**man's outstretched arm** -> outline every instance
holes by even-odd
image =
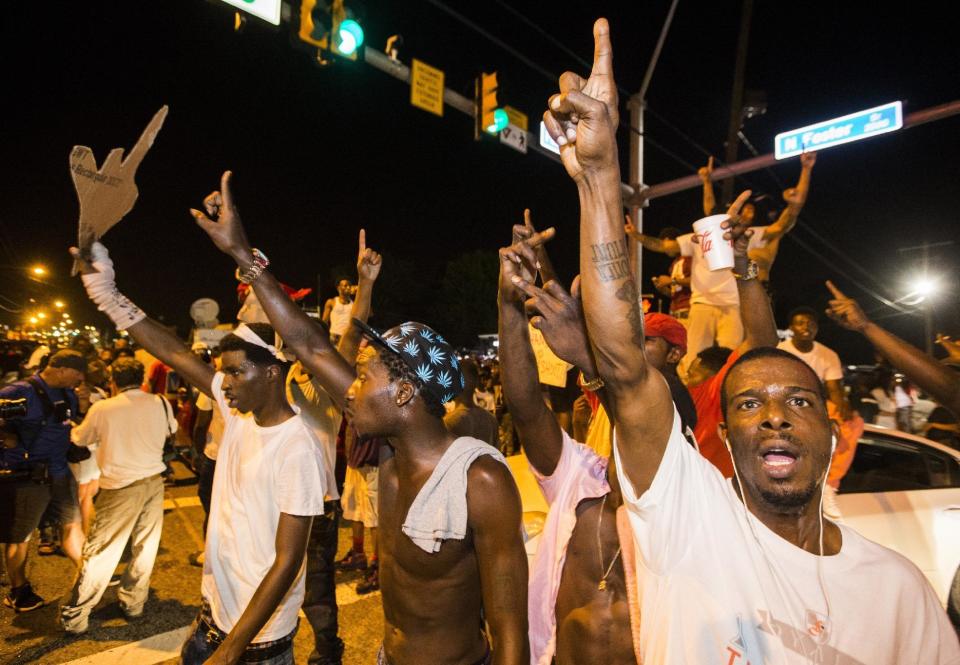
[[[788,206],[782,211],[775,223],[767,227],[764,233],[764,240],[770,242],[778,239],[790,232],[795,225],[799,215],[806,202],[809,192],[812,170],[816,160],[816,153],[811,152],[801,155],[801,173],[796,187],[784,190],[783,197]]]
[[[617,92],[612,73],[612,51],[606,19],[599,19],[594,26],[595,48],[593,69],[588,81],[568,72],[560,78],[560,94],[551,97],[544,119],[547,129],[560,146],[562,163],[578,186],[581,212],[580,235],[580,268],[585,320],[597,367],[613,406],[618,448],[625,471],[638,494],[644,492],[655,475],[671,432],[674,409],[666,381],[647,363],[644,351],[643,319],[639,303],[639,291],[630,271],[626,238],[621,220],[620,174],[615,133],[618,119]]]
[[[751,349],[764,346],[775,346],[778,342],[777,329],[769,298],[763,285],[758,278],[749,278],[750,261],[748,255],[748,247],[750,238],[754,232],[740,217],[741,208],[748,200],[751,192],[747,189],[736,199],[727,212],[730,219],[722,223],[725,230],[724,238],[733,242],[734,250],[734,271],[740,302],[740,315],[746,338],[737,349],[741,354]]]
[[[253,288],[272,326],[306,368],[320,383],[338,407],[342,407],[345,393],[355,378],[355,371],[331,344],[326,330],[307,316],[284,292],[278,280],[264,269],[252,282]],[[219,249],[235,260],[241,272],[248,272],[254,264],[254,254],[245,233],[230,188],[231,171],[222,175],[221,191],[214,192],[203,201],[208,214],[218,219],[214,222],[200,211],[193,209],[191,213],[200,227],[208,234]]]
[[[164,326],[151,318],[117,290],[113,263],[105,246],[96,241],[91,249],[92,263],[86,261],[75,247],[69,251],[79,266],[83,282],[89,296],[120,330],[126,330],[140,346],[178,372],[189,383],[209,396],[214,372],[212,368],[201,360],[178,338]]]
[[[498,296],[499,353],[503,394],[529,461],[539,473],[549,477],[554,471],[562,453],[562,433],[556,418],[544,402],[540,387],[536,362],[529,335],[528,324],[523,302],[523,294],[512,280],[524,273],[532,281],[537,259],[533,248],[527,240],[519,239],[512,246],[500,249],[500,274]],[[536,242],[541,243],[553,236],[553,228],[533,236]],[[526,226],[518,226],[514,228],[514,239],[520,235],[531,236]]]
[[[641,233],[637,230],[628,214],[625,218],[624,230],[627,235],[641,244],[645,249],[673,257],[677,256],[682,252],[679,244],[676,240],[668,238],[663,239]]]
[[[698,169],[698,175],[702,183],[702,203],[704,215],[708,216],[712,215],[716,207],[716,203],[712,180],[713,166],[713,157],[710,155],[707,165]]]
[[[365,229],[361,229],[359,233],[359,248],[357,265],[358,277],[358,287],[351,309],[351,320],[348,328],[339,341],[337,349],[340,354],[353,368],[356,364],[356,359],[362,339],[362,330],[352,322],[356,319],[364,323],[368,321],[371,312],[373,288],[381,269],[382,261],[380,254],[371,249],[366,247]]]
[[[828,280],[827,285],[833,295],[827,313],[831,318],[846,329],[861,333],[890,364],[901,371],[914,383],[955,414],[960,417],[960,383],[955,372],[893,334],[877,325],[868,318],[856,301],[848,297]]]

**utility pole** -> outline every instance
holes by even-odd
[[[629,186],[633,188],[634,195],[642,193],[644,168],[643,155],[644,111],[646,95],[679,0],[673,0],[667,14],[639,91],[629,98],[628,105],[630,116],[630,163]],[[642,249],[637,241],[627,238],[628,245],[639,296],[642,291]],[[630,206],[631,219],[638,232],[643,233],[642,205],[638,202]]]
[[[726,138],[725,164],[732,164],[738,160],[739,135],[742,124],[742,113],[745,72],[752,14],[753,0],[743,0],[736,56],[727,139]],[[733,179],[726,179],[722,185],[720,207],[726,206],[732,199],[734,183]]]

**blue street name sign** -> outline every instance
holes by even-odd
[[[540,139],[540,145],[550,151],[558,155],[560,154],[560,147],[551,137],[548,132],[543,121],[540,121],[540,131],[539,135]]]
[[[902,102],[896,101],[887,104],[786,132],[778,133],[775,138],[775,158],[779,160],[795,156],[808,151],[816,151],[894,131],[903,127]]]

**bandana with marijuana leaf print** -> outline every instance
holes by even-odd
[[[461,367],[453,348],[446,340],[432,329],[424,324],[416,322],[407,322],[389,329],[381,333],[357,319],[353,319],[354,324],[360,328],[366,337],[385,350],[395,353],[413,370],[421,383],[423,390],[430,393],[443,403],[449,402],[463,390],[465,382]]]

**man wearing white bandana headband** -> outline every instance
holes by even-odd
[[[507,466],[493,456],[500,454],[486,443],[467,437],[457,438],[444,427],[442,405],[464,388],[458,362],[449,344],[425,325],[408,322],[381,335],[368,328],[365,332],[371,343],[360,353],[356,370],[332,348],[326,331],[291,303],[267,269],[267,258],[249,245],[232,197],[229,171],[221,180],[221,190],[210,195],[204,202],[209,217],[194,209],[194,218],[219,249],[236,260],[243,280],[251,283],[269,319],[299,359],[352,420],[360,434],[390,438],[396,455],[381,464],[379,493],[380,577],[385,617],[384,643],[377,662],[393,665],[488,663],[519,665],[528,661],[526,629],[526,557],[522,542],[520,498]],[[361,259],[369,252],[361,230]],[[360,334],[356,320],[345,335]],[[483,630],[484,619],[491,635]]]
[[[185,665],[255,661],[271,665],[292,662],[292,643],[304,594],[304,555],[314,515],[323,514],[325,493],[335,482],[314,435],[297,411],[289,405],[285,391],[286,362],[274,345],[274,330],[265,323],[244,324],[220,342],[222,369],[217,373],[163,326],[148,317],[115,287],[113,263],[102,243],[93,244],[93,264],[82,264],[83,281],[89,296],[120,329],[125,329],[141,346],[181,374],[190,383],[214,399],[226,423],[218,454],[206,540],[202,588],[203,608],[180,656]]]

